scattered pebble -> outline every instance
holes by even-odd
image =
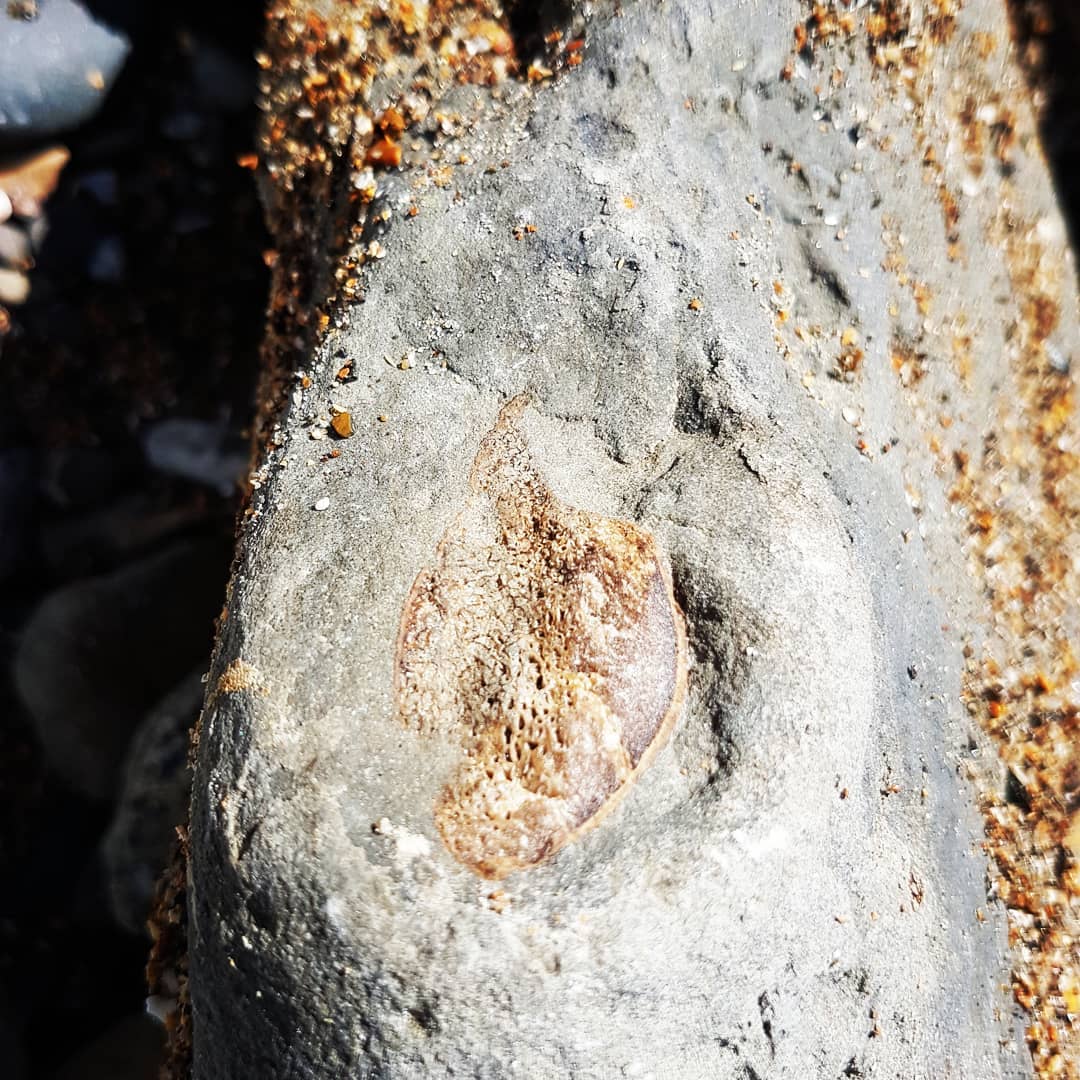
[[[98,243],[91,255],[87,267],[87,273],[92,280],[102,283],[118,283],[124,279],[127,261],[122,241],[116,236],[106,236]]]
[[[24,157],[0,170],[0,188],[5,191],[15,213],[27,218],[39,217],[43,205],[56,188],[61,172],[70,159],[70,152],[64,146],[53,146],[31,155]]]
[[[335,414],[330,421],[330,425],[337,436],[343,439],[350,438],[354,432],[350,413],[346,411],[340,411]]]
[[[29,278],[17,271],[0,268],[0,303],[10,304],[12,305],[24,303],[29,296],[30,288]]]
[[[329,497],[323,496],[318,499],[313,506],[313,510],[321,512],[327,510],[330,506],[330,501]]]

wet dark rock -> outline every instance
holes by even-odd
[[[67,511],[72,511],[92,507],[107,502],[133,483],[139,472],[139,461],[131,455],[118,450],[101,447],[65,446],[42,451],[38,456],[40,490],[54,508]]]
[[[163,1034],[160,1025],[147,1016],[135,1014],[121,1019],[76,1053],[56,1071],[52,1080],[155,1080],[160,1062]]]
[[[14,681],[51,767],[75,790],[98,799],[115,798],[124,754],[132,732],[156,701],[205,655],[213,620],[221,604],[221,577],[225,564],[223,547],[215,541],[184,542],[106,575],[77,581],[48,595],[28,620],[14,661]]]
[[[23,1080],[27,1075],[27,1062],[15,1015],[4,995],[0,992],[0,1069],[7,1080]]]
[[[207,518],[206,500],[198,493],[184,500],[165,501],[156,493],[144,490],[123,496],[101,508],[88,513],[46,516],[42,521],[40,547],[47,566],[61,580],[105,571],[140,555]]]
[[[142,437],[142,444],[147,463],[153,468],[214,488],[223,496],[234,493],[247,466],[248,456],[245,444],[223,419],[215,423],[189,417],[173,417],[146,427]]]
[[[177,827],[186,821],[191,776],[187,764],[189,732],[199,713],[205,689],[201,667],[186,678],[151,710],[135,732],[125,760],[120,798],[101,850],[110,909],[118,924],[134,933],[144,933],[155,883],[163,868]]]
[[[116,284],[124,279],[127,265],[127,260],[122,241],[117,236],[105,236],[97,243],[90,257],[87,268],[88,277],[95,282]]]
[[[192,42],[191,58],[194,80],[201,99],[207,105],[233,112],[239,112],[249,107],[252,99],[254,85],[250,70],[239,63],[235,56],[206,41],[197,39]]]

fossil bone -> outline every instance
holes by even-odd
[[[536,468],[518,424],[529,400],[521,395],[507,404],[480,446],[472,470],[467,505],[443,535],[432,566],[419,573],[404,606],[397,647],[395,690],[399,713],[405,723],[431,735],[460,739],[463,758],[434,805],[436,825],[449,852],[478,875],[496,879],[540,862],[599,821],[613,807],[667,739],[683,701],[686,677],[686,644],[681,613],[673,597],[667,561],[648,532],[633,524],[567,506],[554,496]]]

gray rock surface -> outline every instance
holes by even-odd
[[[74,126],[92,116],[102,105],[107,91],[119,73],[131,47],[127,37],[94,18],[84,5],[70,0],[39,0],[28,7],[34,10],[31,18],[19,16],[16,4],[5,4],[0,13],[0,53],[5,58],[0,70],[0,142],[51,134]]]
[[[979,823],[963,768],[983,751],[959,704],[961,653],[953,622],[979,610],[946,520],[948,504],[889,359],[892,341],[932,334],[913,291],[884,269],[890,250],[882,215],[892,215],[920,274],[992,342],[1004,340],[1002,259],[985,232],[996,188],[965,195],[966,264],[948,262],[937,188],[923,184],[909,110],[856,45],[840,46],[827,64],[780,78],[803,7],[789,0],[635,5],[590,23],[585,63],[548,90],[518,90],[494,108],[485,90],[462,87],[441,107],[479,118],[444,154],[468,153],[449,187],[386,183],[387,255],[366,272],[366,303],[352,306],[310,359],[311,389],[294,394],[246,526],[204,713],[193,803],[190,915],[196,1077],[778,1077],[801,1076],[1022,1077],[1031,1070],[1010,1003],[1004,915],[988,902]],[[394,712],[394,648],[403,602],[465,498],[471,461],[503,402],[523,390],[534,395],[522,427],[543,476],[564,503],[638,523],[667,551],[691,646],[688,701],[670,741],[612,816],[540,867],[487,883],[452,860],[434,827],[432,807],[456,760],[454,746],[404,728]],[[961,45],[972,28],[1006,35],[1002,8],[989,0],[967,4],[955,44],[932,59],[944,87],[969,60]],[[1038,151],[1017,155],[1018,184],[1060,245],[1063,231]],[[350,410],[356,431],[333,460],[311,436],[332,404]],[[829,377],[849,325],[867,352],[857,381]],[[981,357],[971,432],[1003,361],[993,348]],[[843,62],[844,86],[822,104],[810,89]],[[984,62],[989,84],[1011,76],[1002,50]],[[780,309],[811,332],[801,354]],[[334,382],[342,355],[355,359],[355,382]]]

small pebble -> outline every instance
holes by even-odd
[[[328,509],[330,505],[330,499],[324,496],[318,499],[314,504],[314,510],[319,511],[324,511]]]
[[[14,270],[0,268],[0,303],[15,305],[24,303],[28,299],[30,291],[30,282],[26,276]]]

